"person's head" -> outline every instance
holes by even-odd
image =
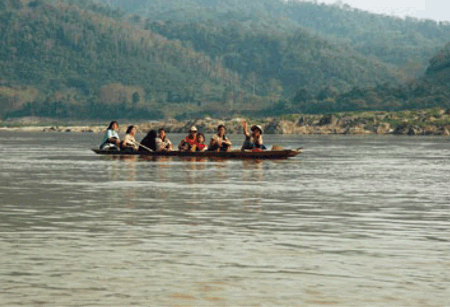
[[[199,133],[196,135],[196,139],[198,143],[203,144],[205,140],[205,137],[203,133]]]
[[[253,125],[250,130],[251,130],[252,134],[258,136],[263,134],[263,131],[261,126],[259,125]]]
[[[116,121],[111,121],[107,129],[111,129],[114,130],[118,129],[118,122]]]
[[[165,135],[166,137],[166,132],[164,128],[161,128],[158,130],[158,134],[161,139],[164,139]]]
[[[132,125],[131,125],[127,127],[126,134],[128,134],[135,135],[136,131],[136,128]]]
[[[220,125],[219,125],[217,129],[219,137],[220,136],[221,136],[225,135],[226,129],[224,125],[222,124]]]
[[[189,133],[191,137],[191,138],[195,138],[195,137],[197,133],[197,128],[194,126],[192,126],[189,131]]]

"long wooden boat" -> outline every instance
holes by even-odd
[[[302,153],[302,148],[296,148],[298,149],[268,150],[258,152],[250,151],[244,151],[238,150],[226,152],[216,152],[212,151],[196,152],[173,151],[163,152],[153,152],[146,151],[134,152],[112,151],[96,149],[92,149],[96,154],[112,156],[131,156],[154,157],[187,157],[210,158],[233,159],[285,159],[296,156]]]

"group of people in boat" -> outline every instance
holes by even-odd
[[[131,152],[144,151],[154,151],[161,152],[173,150],[173,144],[168,138],[164,128],[161,128],[157,131],[151,129],[140,143],[135,140],[136,128],[132,125],[128,126],[125,137],[121,140],[117,132],[119,126],[117,121],[112,121],[109,125],[100,146],[100,150],[107,150]],[[204,134],[199,132],[195,126],[190,127],[189,133],[185,138],[181,140],[178,146],[178,151],[189,151],[193,152],[206,151],[226,152],[231,150],[232,144],[226,134],[226,127],[222,124],[217,127],[217,133],[212,136],[208,145],[206,143],[206,138]],[[242,123],[245,140],[240,150],[250,150],[259,151],[267,149],[263,142],[262,136],[263,130],[260,125],[252,125],[249,133],[247,123],[244,119]]]

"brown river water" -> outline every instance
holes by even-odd
[[[345,136],[265,136],[265,143],[288,147],[304,146],[303,155],[288,160],[274,161],[207,160],[195,161],[175,158],[147,160],[137,158],[115,159],[96,155],[89,149],[98,146],[103,135],[96,134],[11,132],[0,131],[0,306],[414,306],[450,306],[450,139],[443,137]],[[236,146],[242,141],[242,136],[230,136]],[[176,143],[182,135],[168,135]]]

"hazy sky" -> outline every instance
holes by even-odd
[[[341,2],[346,3],[353,7],[368,11],[390,15],[405,16],[432,19],[442,21],[450,21],[450,0],[341,0]],[[330,4],[338,2],[337,0],[319,0],[316,2]]]

